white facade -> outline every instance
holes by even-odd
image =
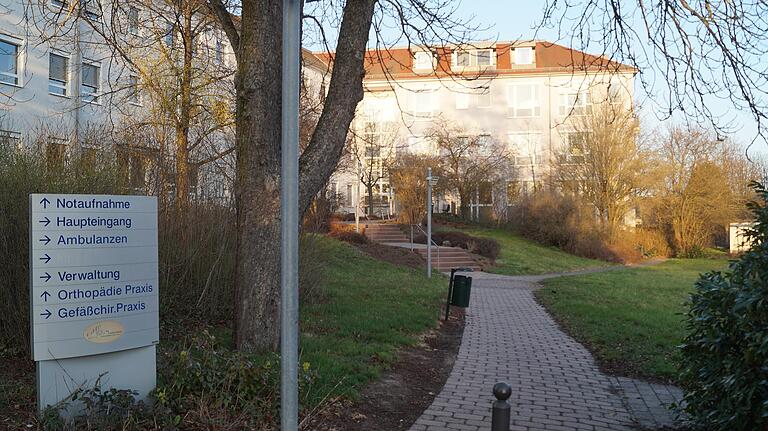
[[[469,65],[462,67],[451,66],[452,75],[440,76],[432,71],[439,68],[436,59],[430,66],[429,59],[420,58],[417,51],[413,56],[413,73],[366,77],[364,98],[359,107],[351,132],[364,135],[367,123],[386,124],[383,128],[396,129],[396,151],[439,156],[436,146],[428,137],[430,129],[442,123],[460,127],[470,136],[485,136],[505,145],[513,157],[508,177],[513,187],[530,190],[548,174],[552,162],[566,151],[573,120],[590,112],[593,105],[601,103],[619,104],[625,109],[632,108],[634,69],[577,71],[561,67],[536,67],[536,52],[545,49],[539,43],[519,44],[521,54],[504,70],[498,70],[502,56],[500,47],[472,51],[467,59],[451,54],[451,65],[458,61]],[[341,194],[343,203],[339,212],[353,213],[358,201],[356,179],[354,173],[339,171],[331,181],[331,189]],[[458,198],[450,196],[436,197],[435,211],[442,212],[456,209]],[[381,181],[380,198],[382,216],[388,207],[393,210],[395,205],[387,202],[392,194],[386,179]],[[478,62],[486,65],[487,73],[478,73]],[[480,198],[481,205],[490,207],[493,202]],[[429,69],[424,73],[419,73],[419,67]]]

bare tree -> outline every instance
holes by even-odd
[[[763,64],[768,51],[768,3],[761,0],[715,1],[703,0],[657,1],[589,0],[574,2],[563,0],[546,0],[539,29],[553,28],[574,47],[600,46],[606,58],[633,65],[640,71],[641,83],[650,96],[658,89],[660,95],[653,98],[660,108],[658,112],[663,119],[678,111],[694,122],[709,122],[720,136],[733,131],[732,114],[716,111],[722,106],[711,101],[719,99],[729,101],[735,109],[749,111],[757,124],[757,139],[767,140],[766,120],[768,115],[768,71]],[[656,83],[663,87],[654,89]]]
[[[204,0],[156,1],[135,0],[104,2],[78,1],[62,3],[60,8],[51,8],[49,2],[30,0],[28,14],[39,30],[43,42],[54,45],[70,42],[83,45],[88,54],[102,58],[108,70],[109,81],[92,96],[83,97],[77,89],[75,96],[80,104],[98,101],[109,105],[108,113],[120,132],[128,129],[129,133],[154,136],[161,157],[173,159],[173,170],[167,175],[173,178],[175,204],[180,210],[187,206],[193,181],[200,167],[216,161],[234,151],[231,140],[227,138],[234,122],[232,101],[234,93],[232,81],[235,65],[227,63],[224,40]],[[126,145],[125,152],[146,150],[143,145],[131,148]],[[80,30],[81,23],[87,27],[87,33]],[[77,70],[86,66],[75,65]]]
[[[373,216],[375,211],[375,193],[381,185],[382,181],[387,179],[389,175],[389,169],[395,158],[396,146],[399,137],[396,123],[368,121],[363,121],[361,133],[354,133],[348,147],[353,164],[347,168],[355,173],[365,188],[368,198],[367,203],[369,216]]]
[[[567,145],[557,161],[557,178],[564,189],[573,193],[595,210],[601,225],[609,235],[615,234],[623,222],[624,218],[633,205],[633,197],[638,193],[645,174],[645,155],[638,144],[639,124],[633,113],[624,107],[606,103],[594,106],[589,114],[569,119],[573,130],[568,134]]]
[[[234,49],[237,60],[236,86],[236,133],[237,175],[236,180],[238,240],[237,252],[235,340],[239,349],[261,351],[276,349],[278,343],[279,275],[279,248],[271,246],[279,243],[281,69],[282,0],[259,0],[243,2],[238,26],[222,0],[207,0]],[[461,33],[467,27],[451,17],[454,9],[450,2],[426,0],[398,0],[390,2],[359,0],[340,4],[333,1],[313,2],[305,15],[310,24],[315,24],[323,43],[328,45],[326,25],[338,30],[327,93],[322,111],[309,143],[300,156],[300,207],[303,214],[331,176],[344,150],[347,133],[358,103],[363,97],[362,81],[365,71],[366,48],[371,30],[393,23],[400,25],[405,38],[427,42],[436,34],[435,40],[445,40],[449,35]]]
[[[440,188],[449,193],[457,193],[460,200],[461,214],[465,217],[469,217],[469,204],[472,196],[481,185],[491,183],[501,174],[502,169],[509,164],[510,152],[506,146],[487,134],[472,133],[459,124],[451,124],[439,119],[428,132],[427,136],[436,146],[439,151],[440,170],[442,177]]]
[[[390,183],[395,189],[397,193],[397,200],[400,206],[399,220],[404,223],[411,224],[420,224],[426,214],[426,176],[427,168],[439,166],[438,158],[408,153],[398,156],[390,169]],[[432,174],[440,175],[439,170],[435,169]]]

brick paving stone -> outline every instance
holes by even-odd
[[[609,429],[613,431],[670,427],[674,426],[674,416],[666,406],[682,397],[681,391],[673,386],[658,385],[621,377],[610,377],[601,373],[589,351],[559,329],[558,325],[534,299],[533,292],[542,276],[512,277],[473,272],[472,300],[466,314],[466,324],[459,352],[453,369],[443,389],[409,430],[413,431],[438,429],[451,430],[486,431],[490,429],[490,408],[494,399],[491,390],[494,383],[504,381],[512,385],[512,430],[588,430]]]

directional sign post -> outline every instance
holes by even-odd
[[[54,195],[32,194],[30,198],[30,297],[31,307],[32,355],[37,364],[38,392],[38,408],[42,410],[65,399],[76,389],[91,387],[99,381],[103,389],[115,388],[136,390],[143,398],[156,386],[155,346],[159,339],[159,324],[157,214],[157,199],[152,197],[98,195]]]

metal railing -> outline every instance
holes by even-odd
[[[426,231],[418,224],[410,224],[410,242],[411,246],[410,248],[413,252],[414,248],[414,226],[420,230],[426,237],[427,235]],[[430,242],[434,245],[437,252],[436,261],[438,270],[440,266],[440,248],[435,241],[429,238]]]

